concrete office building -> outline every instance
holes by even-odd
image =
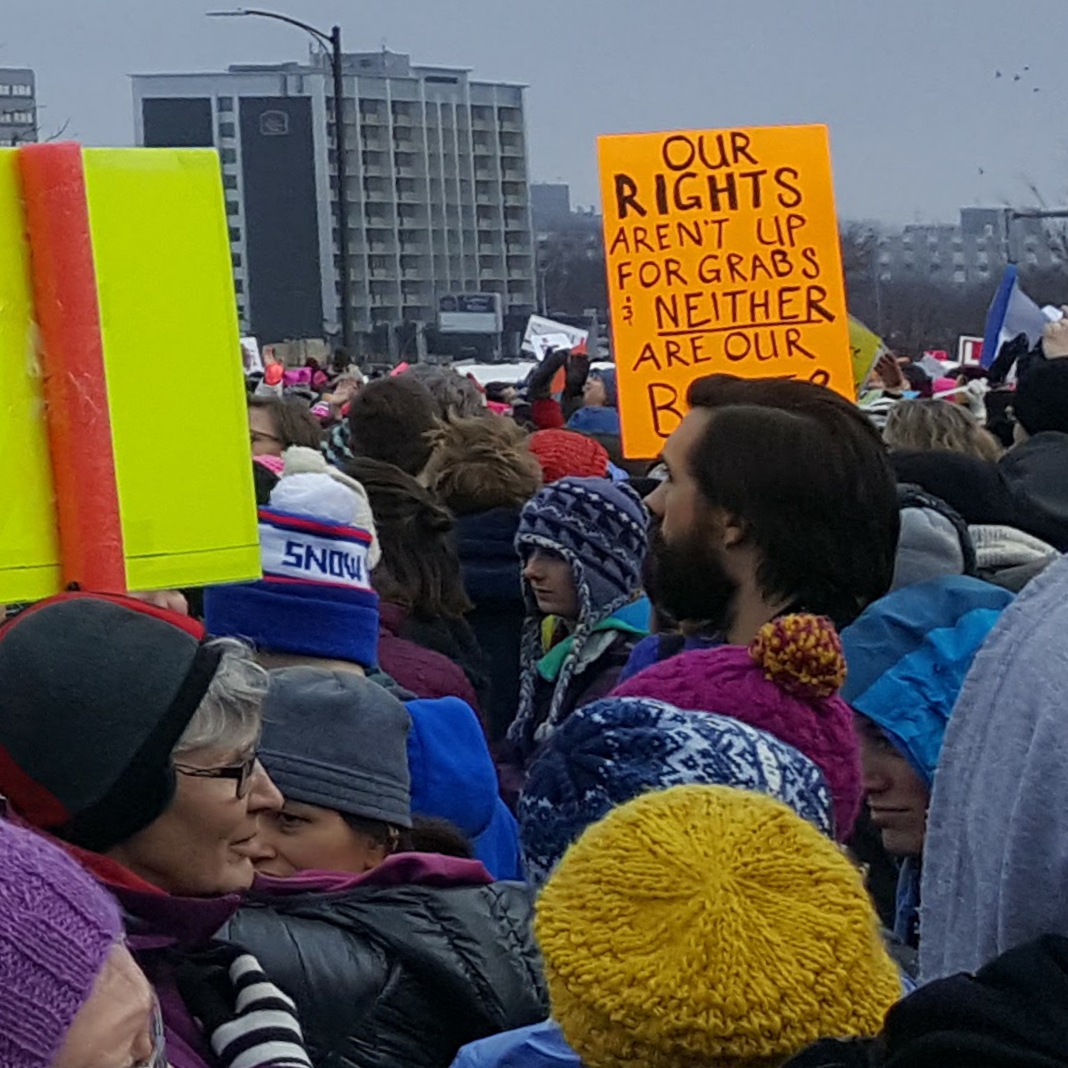
[[[1010,209],[1002,208],[970,207],[961,209],[959,224],[910,225],[893,232],[884,233],[878,240],[878,273],[881,282],[908,280],[960,286],[997,281],[1010,259],[1025,269],[1049,269],[1061,265],[1060,257],[1051,248],[1042,220],[1012,217]]]
[[[34,71],[22,68],[0,68],[0,146],[6,147],[38,141],[37,109]]]
[[[351,322],[363,355],[394,349],[401,324],[435,324],[440,298],[454,293],[499,293],[507,330],[518,331],[535,305],[535,279],[522,86],[472,80],[467,70],[413,65],[407,55],[384,52],[346,54],[343,116],[350,240]],[[216,146],[220,151],[242,328],[267,342],[339,332],[342,310],[336,215],[337,181],[330,64],[324,53],[313,52],[307,64],[233,66],[221,73],[134,75],[136,143],[148,146]]]

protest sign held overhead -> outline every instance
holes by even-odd
[[[607,266],[624,449],[631,458],[653,458],[686,412],[686,391],[692,380],[718,372],[750,378],[787,376],[823,384],[851,398],[856,396],[826,126],[795,126],[606,136],[599,139]]]
[[[880,357],[891,352],[884,341],[864,324],[850,315],[849,320],[849,331],[853,368],[854,385],[859,393],[873,368]]]
[[[0,525],[0,602],[38,599],[73,584],[86,591],[114,593],[253,579],[261,574],[254,493],[248,455],[248,427],[225,209],[216,152],[202,149],[92,149],[68,142],[0,149],[0,307],[0,362],[8,397],[0,432],[9,459],[3,479],[8,521]],[[196,381],[211,378],[211,389],[196,389]]]

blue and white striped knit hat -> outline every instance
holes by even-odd
[[[555,732],[533,765],[518,807],[521,843],[529,881],[540,886],[570,846],[588,826],[600,821],[610,810],[649,791],[690,784],[722,785],[764,793],[779,799],[829,837],[834,835],[833,798],[819,767],[799,751],[770,734],[726,716],[680,710],[664,702],[642,698],[606,698],[579,709]]]
[[[259,532],[264,579],[255,583],[210,587],[205,592],[205,623],[210,635],[242,638],[264,651],[347,661],[366,667],[376,666],[379,625],[378,597],[371,586],[371,572],[380,555],[371,511],[362,485],[326,465],[325,459],[313,449],[288,449],[284,474],[272,492],[268,507],[259,509]]]
[[[543,736],[556,727],[560,705],[591,628],[634,599],[641,591],[643,566],[648,547],[649,514],[637,492],[626,483],[613,483],[610,479],[565,477],[543,489],[522,508],[514,546],[524,561],[538,547],[557,554],[569,563],[575,581],[579,613],[570,653],[561,668]],[[523,643],[520,706],[511,734],[517,738],[526,728],[532,709],[536,665],[541,654],[536,600],[525,579],[523,585],[528,614]]]

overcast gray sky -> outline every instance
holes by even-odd
[[[831,128],[840,215],[890,221],[953,220],[960,205],[1032,202],[1027,184],[1034,180],[1050,203],[1068,201],[1068,0],[695,0],[278,0],[277,9],[326,27],[341,22],[347,50],[389,49],[410,53],[416,62],[471,67],[478,77],[526,82],[532,179],[568,181],[576,204],[591,204],[597,195],[595,138],[598,133],[792,122],[826,122]],[[261,20],[208,20],[203,12],[228,0],[4,0],[0,20],[0,64],[36,68],[45,130],[70,122],[68,133],[89,144],[130,144],[132,134],[130,72],[220,69],[233,62],[298,60],[307,53],[300,32]]]

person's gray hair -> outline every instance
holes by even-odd
[[[251,749],[258,740],[262,725],[262,708],[268,687],[269,677],[265,669],[255,662],[251,647],[233,638],[221,638],[209,641],[208,646],[220,650],[222,655],[214,676],[201,702],[174,750],[177,755],[200,749],[208,749],[238,753]]]
[[[435,401],[439,418],[445,421],[457,418],[469,418],[486,414],[484,398],[477,386],[469,379],[450,368],[428,364],[417,364],[405,372],[418,380],[429,390]]]

